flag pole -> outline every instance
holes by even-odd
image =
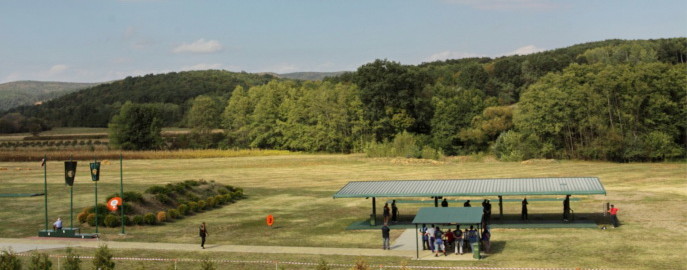
[[[125,233],[125,222],[124,205],[123,184],[123,156],[121,152],[120,154],[120,197],[122,202],[121,209],[121,228],[122,226],[121,234],[124,235]]]
[[[48,202],[47,181],[47,154],[44,154],[44,157],[42,162],[42,166],[44,169],[44,196],[45,216],[45,230],[47,233],[48,229]]]

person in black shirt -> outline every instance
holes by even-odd
[[[468,200],[464,203],[464,207],[471,207],[470,200]]]
[[[527,207],[528,203],[525,197],[522,202],[522,206],[521,219],[524,220],[528,220],[528,211]]]
[[[382,227],[381,230],[382,230],[383,244],[383,249],[386,250],[390,250],[390,229],[387,224],[386,222]]]
[[[441,204],[442,207],[448,207],[448,203],[446,199],[444,198]]]

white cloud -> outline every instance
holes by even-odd
[[[518,48],[512,52],[505,54],[506,56],[511,55],[525,55],[543,51],[546,49],[539,48],[534,45],[528,45],[523,47]]]
[[[59,64],[51,67],[48,71],[48,75],[57,75],[62,73],[68,69],[70,68],[67,65]]]
[[[425,60],[429,62],[444,60],[451,59],[457,59],[473,57],[479,57],[479,55],[472,53],[461,52],[449,51],[444,51],[433,54],[426,59]]]
[[[504,10],[508,11],[517,10],[549,10],[558,7],[559,5],[550,0],[444,0],[444,2],[453,4],[457,4],[469,6],[476,9],[485,10]]]
[[[222,50],[222,45],[218,41],[214,40],[206,40],[202,38],[190,44],[185,43],[176,47],[172,51],[175,53],[214,53]]]
[[[222,66],[223,68],[222,64],[216,64],[200,63],[202,64],[198,64],[191,66],[186,66],[181,68],[181,70],[185,71],[192,70],[204,70],[215,69],[215,70],[219,69],[223,69]]]

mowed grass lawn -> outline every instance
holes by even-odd
[[[605,202],[614,203],[620,209],[619,216],[623,226],[616,229],[494,229],[492,239],[495,252],[482,261],[452,262],[410,262],[411,265],[437,265],[503,267],[570,267],[636,269],[684,269],[687,264],[687,230],[684,223],[687,219],[687,165],[683,163],[635,163],[623,164],[600,162],[566,161],[500,162],[487,159],[480,161],[453,159],[441,162],[400,159],[372,159],[357,155],[291,155],[280,156],[172,160],[124,160],[124,178],[125,190],[141,192],[150,185],[171,183],[191,179],[205,179],[244,188],[247,198],[230,205],[157,226],[126,227],[127,236],[119,236],[120,228],[99,228],[104,238],[109,240],[184,243],[198,243],[197,225],[204,220],[209,226],[209,243],[220,244],[379,248],[382,239],[378,231],[346,231],[346,226],[370,215],[371,199],[333,199],[332,195],[349,181],[366,180],[495,178],[597,176],[608,191],[608,196],[578,196],[583,200],[571,202],[576,213],[600,213]],[[43,197],[0,198],[0,237],[34,237],[44,225]],[[43,170],[37,162],[0,162],[0,193],[20,193],[43,192]],[[50,222],[60,215],[69,227],[69,189],[64,184],[62,161],[49,161],[48,165],[49,215]],[[81,209],[94,203],[94,186],[87,169],[87,161],[80,161],[74,189],[75,220]],[[103,163],[99,185],[99,200],[119,190],[119,160],[111,160]],[[531,202],[529,212],[536,217],[537,213],[560,213],[561,202]],[[504,203],[504,213],[519,213],[520,203]],[[267,214],[275,215],[275,228],[271,229],[264,224]],[[402,213],[412,213],[417,205],[400,204]],[[401,230],[394,230],[392,237],[400,236]],[[383,199],[378,201],[378,214],[381,208]],[[477,206],[482,198],[472,198]],[[86,226],[84,232],[95,231]],[[316,263],[319,257],[311,256]]]

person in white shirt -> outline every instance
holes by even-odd
[[[53,224],[53,229],[56,230],[61,230],[62,228],[62,221],[60,217],[58,217],[58,218]]]

